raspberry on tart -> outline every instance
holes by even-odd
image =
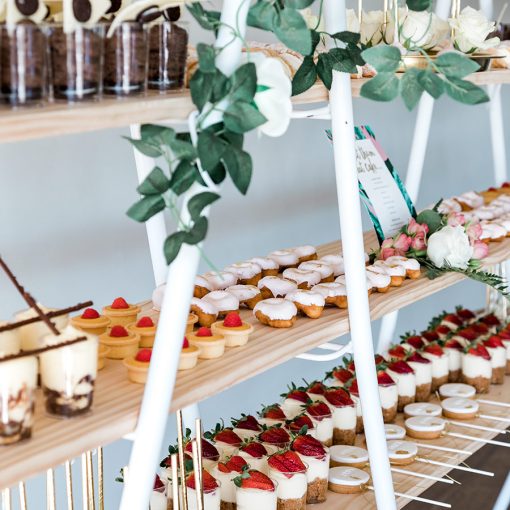
[[[248,341],[250,335],[253,331],[253,326],[249,323],[242,321],[242,320],[238,312],[228,312],[223,321],[217,321],[212,324],[211,328],[213,333],[224,337],[226,342],[226,347],[236,347],[245,345]]]
[[[107,329],[110,324],[110,320],[108,317],[100,315],[94,308],[86,308],[81,315],[71,318],[71,325],[76,328],[87,333],[99,336],[106,332]]]
[[[111,323],[126,326],[137,321],[137,316],[141,309],[138,305],[129,304],[124,298],[118,297],[110,305],[103,308],[103,314],[110,319]]]
[[[108,358],[113,359],[117,359],[134,358],[138,352],[139,342],[139,335],[129,332],[123,325],[114,325],[111,329],[99,336],[100,344],[104,345],[110,349],[107,355]]]
[[[131,332],[140,336],[140,347],[148,347],[152,348],[154,344],[156,332],[156,325],[150,316],[142,316],[136,323],[129,325],[127,329]]]
[[[199,349],[198,357],[201,359],[212,359],[220,357],[224,354],[226,345],[226,339],[222,334],[214,333],[211,328],[202,326],[195,332],[188,333],[186,338],[187,338],[190,344]]]
[[[128,370],[128,378],[133,382],[142,384],[146,383],[147,376],[152,354],[152,349],[144,348],[139,350],[134,358],[131,357],[124,359],[123,364]]]
[[[178,370],[185,370],[193,368],[197,365],[199,354],[199,350],[197,346],[191,345],[186,336],[185,338],[184,336],[182,348],[179,360]]]

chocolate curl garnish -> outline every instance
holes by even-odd
[[[0,267],[2,267],[9,278],[21,295],[28,305],[36,311],[41,320],[43,320],[50,330],[56,335],[60,335],[60,333],[56,327],[40,308],[37,303],[31,295],[24,288],[18,281],[17,279],[0,255]]]
[[[93,305],[93,301],[87,301],[85,302],[76,304],[76,305],[54,311],[51,311],[45,314],[46,317],[50,319],[78,311],[89,307]],[[37,322],[38,322],[42,319],[38,316],[30,318],[17,322],[5,324],[5,325],[0,327],[0,333],[11,330],[17,329],[23,326]]]

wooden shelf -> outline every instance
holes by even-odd
[[[104,99],[100,101],[73,105],[61,104],[52,104],[30,108],[11,109],[7,107],[0,108],[0,142],[13,142],[46,137],[89,132],[103,129],[125,127],[131,124],[168,121],[173,122],[184,122],[194,108],[188,90],[161,94],[153,92],[142,98]],[[498,70],[474,74],[468,79],[480,85],[510,83],[510,70]],[[327,90],[321,85],[315,85],[306,92],[292,99],[296,105],[312,104],[329,100]],[[359,97],[361,87],[368,79],[351,79],[353,97]]]
[[[1,480],[0,485],[7,486],[36,474],[90,449],[112,442],[133,431],[135,427],[144,387],[129,382],[122,363],[109,360],[105,369],[100,372],[97,380],[93,410],[89,415],[64,422],[50,418],[44,413],[42,394],[38,398],[33,438],[25,443],[1,448],[0,463]],[[227,350],[224,356],[215,360],[201,361],[195,369],[179,373],[176,383],[171,412],[212,396],[284,362],[323,343],[349,333],[349,322],[347,312],[336,309],[326,309],[322,317],[316,320],[300,318],[291,329],[274,329],[263,326],[248,311],[242,312],[243,318],[254,324],[255,330],[246,346]],[[392,288],[387,294],[374,294],[370,295],[371,317],[375,319],[411,304],[454,284],[463,279],[461,275],[451,273],[432,281],[422,277],[416,280],[407,280],[400,288]],[[487,264],[497,263],[508,258],[510,251],[510,238],[500,243],[491,243]],[[338,253],[342,247],[338,241],[319,247],[319,254]],[[377,245],[374,233],[366,233],[365,244],[367,250]],[[155,315],[150,303],[144,303],[144,312]]]

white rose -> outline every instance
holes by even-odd
[[[429,50],[435,47],[448,36],[449,28],[449,23],[441,19],[433,13],[424,11],[418,12],[410,10],[402,15],[403,19],[400,25],[400,33],[399,37],[402,45],[407,48],[418,47]]]
[[[358,33],[360,32],[360,26],[358,18],[354,10],[355,9],[347,9],[346,12],[346,26],[347,30],[351,32]]]
[[[471,53],[478,49],[484,50],[495,47],[501,42],[497,36],[487,40],[487,36],[495,30],[495,23],[488,20],[483,13],[468,6],[462,10],[458,18],[450,19],[450,25],[454,30],[454,45],[461,51],[465,53]]]
[[[292,110],[292,105],[291,98],[292,88],[291,81],[279,59],[266,57],[262,54],[257,54],[251,54],[250,60],[254,62],[256,66],[257,78],[257,91],[254,97],[254,101],[261,113],[268,119],[267,122],[259,127],[259,132],[272,137],[277,137],[283,135],[289,126]]]
[[[323,16],[319,21],[319,17],[313,14],[313,12],[311,8],[300,9],[299,11],[306,23],[309,29],[314,29],[320,31],[325,31]]]
[[[374,46],[378,44],[382,41],[382,32],[384,17],[383,11],[377,10],[379,11],[374,11],[362,12],[360,33],[361,37],[361,42],[368,45]]]
[[[470,244],[468,236],[463,226],[445,226],[440,230],[432,234],[428,239],[427,254],[428,258],[439,268],[448,265],[455,268],[466,269],[473,253],[473,248]]]

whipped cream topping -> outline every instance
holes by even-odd
[[[233,295],[241,302],[251,299],[255,298],[256,296],[260,295],[260,291],[257,286],[251,285],[236,285],[229,287],[225,290]]]
[[[493,347],[486,346],[488,351],[491,356],[491,362],[492,368],[498,368],[506,366],[506,351],[505,347],[497,347],[493,348]]]
[[[325,298],[318,292],[300,289],[293,291],[288,293],[285,298],[290,301],[300,304],[304,306],[314,306],[325,307]]]
[[[413,443],[408,441],[396,440],[391,440],[387,442],[388,451],[388,455],[390,460],[399,460],[413,458],[418,455],[418,447]]]
[[[338,255],[330,254],[331,255],[326,255],[320,258],[319,261],[326,264],[330,265],[333,270],[333,273],[335,277],[339,276],[345,273],[344,259],[342,255]]]
[[[403,439],[405,437],[406,433],[404,428],[397,425],[391,424],[386,424],[384,425],[385,429],[385,435],[387,440]]]
[[[333,275],[333,271],[332,267],[328,264],[317,260],[313,260],[304,262],[299,265],[299,269],[304,270],[320,272],[321,278],[327,278]]]
[[[237,510],[251,510],[272,509],[276,508],[277,502],[277,495],[276,491],[267,491],[256,489],[251,489],[237,488],[236,496]]]
[[[347,296],[346,286],[340,283],[331,282],[329,283],[324,283],[316,285],[311,289],[312,291],[321,294],[325,298],[334,297]]]
[[[364,471],[360,469],[346,466],[341,466],[329,469],[329,475],[328,479],[329,483],[337,485],[350,486],[359,486],[364,485],[368,483],[370,479],[369,475]]]
[[[474,400],[466,398],[458,397],[451,397],[444,399],[441,403],[442,408],[446,411],[458,414],[468,414],[477,413],[479,409],[479,404]]]
[[[421,402],[419,403],[415,403],[407,404],[404,409],[404,413],[410,417],[415,416],[442,416],[442,410],[440,405],[422,402]]]
[[[270,290],[274,297],[285,297],[288,293],[292,291],[297,290],[297,285],[295,282],[285,279],[274,276],[267,276],[258,281],[258,288],[261,289],[265,287]]]
[[[378,386],[381,405],[383,409],[389,409],[396,405],[398,401],[398,389],[396,384],[388,386]]]
[[[438,356],[432,353],[426,351],[422,351],[421,355],[432,362],[432,378],[440,378],[448,375],[449,371],[449,360],[447,355],[445,354]]]
[[[360,447],[347,445],[335,445],[330,448],[330,455],[332,460],[340,463],[351,464],[357,464],[361,463],[368,462],[369,459],[368,452],[366,449]]]
[[[237,276],[232,273],[224,271],[218,272],[209,272],[202,275],[209,283],[213,291],[214,290],[224,290],[229,287],[237,284],[238,279]]]
[[[239,301],[237,297],[230,293],[226,291],[222,290],[217,290],[209,293],[202,298],[203,301],[213,304],[219,311],[235,310],[239,310]]]
[[[448,397],[456,397],[473,398],[476,393],[476,389],[472,386],[462,383],[449,383],[441,386],[439,389],[440,396],[447,398]]]
[[[253,311],[254,315],[258,311],[273,320],[290,320],[297,315],[297,309],[294,303],[282,298],[271,298],[258,302]]]
[[[426,432],[441,432],[445,429],[446,423],[443,419],[438,417],[424,416],[415,416],[409,418],[405,420],[405,426],[410,429],[417,431]]]
[[[254,257],[250,259],[246,262],[251,262],[257,264],[263,270],[275,270],[279,269],[279,264],[274,260],[270,258],[266,257]]]
[[[9,395],[17,394],[25,385],[27,389],[35,389],[37,386],[37,379],[38,365],[36,356],[28,356],[0,363],[0,393],[1,397],[0,401],[5,408],[0,408],[0,418],[9,420],[12,419],[10,413],[8,406],[8,399]]]
[[[321,279],[322,279],[321,275],[318,271],[310,270],[305,270],[297,268],[287,268],[282,272],[283,277],[289,280],[293,281],[298,285],[305,283],[309,286],[313,286],[320,283]]]
[[[249,279],[254,277],[258,275],[262,272],[262,268],[257,264],[253,262],[241,262],[226,267],[223,271],[232,273],[239,279]]]
[[[273,260],[281,266],[288,266],[297,265],[299,261],[299,257],[294,251],[290,250],[278,250],[270,253],[267,257]]]

